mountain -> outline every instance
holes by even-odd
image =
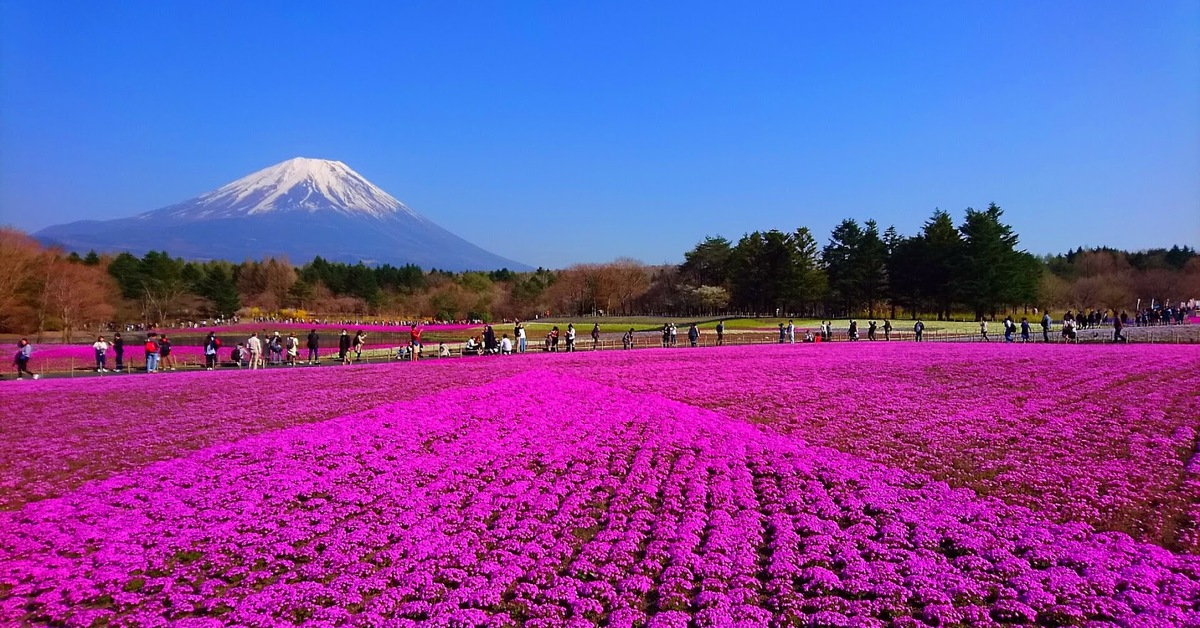
[[[129,252],[140,255],[150,250],[166,250],[172,255],[197,260],[224,259],[233,261],[284,255],[294,262],[303,263],[318,255],[332,261],[401,265],[409,263],[446,270],[528,270],[529,266],[495,255],[451,233],[411,209],[339,161],[295,158],[258,171],[191,200],[127,218],[102,221],[81,221],[49,227],[33,235],[42,242],[72,251]]]

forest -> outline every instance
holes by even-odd
[[[833,318],[859,316],[902,318],[971,319],[1034,308],[1134,310],[1136,306],[1200,298],[1200,256],[1189,246],[1137,251],[1082,247],[1059,254],[1038,257],[1020,248],[1018,234],[1004,222],[1002,209],[994,204],[983,210],[966,209],[958,224],[948,212],[935,210],[917,234],[905,236],[872,220],[845,219],[834,228],[823,245],[809,229],[754,231],[734,241],[718,236],[706,237],[683,255],[682,264],[651,266],[626,257],[605,263],[578,264],[559,270],[466,272],[333,262],[317,257],[298,266],[286,259],[187,261],[158,250],[142,255],[68,252],[44,247],[17,229],[0,229],[0,331],[12,333],[71,332],[104,326],[226,319],[235,316],[295,318],[484,321],[551,315],[566,316],[658,315],[708,317],[733,314]]]

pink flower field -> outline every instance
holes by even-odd
[[[808,345],[535,355],[258,372],[239,371],[4,383],[6,446],[0,450],[0,623],[77,626],[680,626],[1200,626],[1200,453],[1200,354],[1190,347],[841,343]]]

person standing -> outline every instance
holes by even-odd
[[[875,341],[876,339],[877,324],[875,320],[870,320],[868,326],[868,341]]]
[[[670,335],[670,331],[669,324],[664,324],[662,330],[662,336],[661,341],[663,349],[669,346]]]
[[[1031,326],[1029,322],[1027,317],[1023,317],[1020,325],[1021,329],[1021,335],[1023,343],[1029,343],[1030,341]]]
[[[339,361],[344,365],[349,364],[349,356],[351,345],[351,338],[346,329],[342,329],[339,338]]]
[[[123,360],[124,356],[124,340],[119,332],[114,335],[114,339],[112,345],[115,356],[115,372],[122,372],[124,369],[124,364]]]
[[[598,345],[600,338],[600,328],[598,323],[594,323],[594,326],[591,332],[591,336],[593,343],[593,351],[598,350]]]
[[[410,327],[410,345],[412,353],[412,359],[416,361],[423,350],[422,337],[422,329],[414,322]]]
[[[716,328],[716,338],[717,346],[723,346],[724,327],[724,323],[723,319],[718,321]]]
[[[671,347],[677,347],[677,327],[673,322],[669,324],[669,343]]]
[[[252,370],[265,368],[263,361],[263,349],[262,342],[257,333],[257,332],[251,334],[247,342],[247,349],[250,355],[250,363],[249,368]]]
[[[319,335],[316,329],[314,327],[307,336],[308,364],[319,364]]]
[[[518,322],[516,336],[517,338],[518,352],[522,354],[526,352],[527,344],[526,330],[524,325]]]
[[[284,344],[280,334],[277,330],[271,338],[269,343],[270,357],[271,364],[276,365],[281,365],[283,362]]]
[[[145,352],[146,368],[146,373],[155,373],[158,371],[159,349],[157,341],[157,334],[151,332],[147,337],[144,347]]]
[[[109,345],[103,336],[99,336],[93,346],[95,352],[96,364],[96,372],[101,373],[108,372],[106,365],[106,355],[109,348]]]
[[[893,328],[889,320],[885,318],[883,325],[883,329],[884,333],[885,341],[890,341],[890,334]]]
[[[21,338],[17,345],[17,351],[14,357],[14,364],[17,369],[17,380],[24,379],[24,374],[28,374],[34,379],[38,379],[38,375],[31,373],[28,367],[32,354],[32,347],[26,338]]]
[[[361,354],[365,344],[365,338],[366,334],[362,330],[358,330],[355,335],[353,344],[353,348],[355,353],[355,361],[361,361]]]
[[[216,367],[220,343],[216,338],[215,333],[210,332],[205,341],[203,347],[205,358],[205,369],[212,372]]]
[[[852,319],[849,323],[848,332],[848,340],[853,341],[858,341],[858,325],[856,321]]]
[[[552,352],[558,352],[558,342],[560,333],[557,325],[554,325],[548,335],[549,345],[549,350]]]
[[[921,342],[923,339],[923,335],[924,325],[922,321],[918,319],[914,325],[914,333],[916,342]]]
[[[566,334],[566,352],[574,352],[575,348],[576,331],[572,324],[569,322]]]
[[[1122,334],[1124,323],[1120,317],[1115,317],[1113,323],[1114,329],[1113,342],[1126,342],[1126,338]]]
[[[698,328],[695,322],[690,325],[688,333],[688,337],[690,345],[693,348],[698,346],[699,332]]]
[[[778,326],[778,343],[783,345],[786,341],[787,333],[784,325],[781,321]]]
[[[786,328],[787,332],[787,338],[789,344],[795,344],[795,326],[793,320],[789,320]]]
[[[492,325],[485,325],[483,333],[483,347],[485,355],[489,355],[497,352],[498,344]]]
[[[175,370],[175,358],[171,355],[172,351],[171,343],[167,336],[163,335],[160,340],[159,345],[159,353],[161,357],[161,362],[162,370]]]
[[[631,327],[627,333],[622,337],[623,347],[624,349],[629,350],[633,348],[634,344],[634,328]]]
[[[288,365],[295,366],[298,359],[298,352],[299,342],[294,332],[289,332],[289,334],[285,344],[286,348],[286,361]]]
[[[1043,336],[1043,341],[1046,343],[1050,343],[1049,334],[1051,330],[1052,323],[1051,318],[1048,312],[1044,312],[1041,321],[1041,325]]]

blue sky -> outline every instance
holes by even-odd
[[[0,0],[0,222],[31,230],[76,219],[124,217],[178,202],[295,155],[341,160],[419,212],[486,249],[535,265],[557,266],[629,256],[651,263],[673,262],[707,234],[736,238],[755,229],[811,227],[823,244],[841,218],[872,219],[912,234],[937,206],[960,218],[964,208],[999,203],[1030,252],[1058,252],[1084,244],[1137,248],[1200,243],[1200,2],[642,3],[13,2]]]

